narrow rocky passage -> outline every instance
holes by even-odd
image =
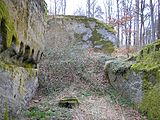
[[[114,59],[102,53],[96,53],[91,49],[83,49],[80,45],[76,45],[65,49],[61,51],[51,51],[47,50],[46,53],[48,53],[45,60],[41,63],[40,68],[40,86],[37,94],[30,104],[28,109],[23,112],[25,116],[29,120],[89,120],[140,120],[145,119],[139,113],[128,106],[134,105],[129,101],[121,97],[116,90],[113,89],[108,83],[104,76],[103,68],[107,60]],[[59,101],[65,97],[76,97],[80,104],[73,109],[66,108],[62,108],[58,106]]]

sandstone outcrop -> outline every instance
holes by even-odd
[[[116,44],[117,39],[115,35],[115,30],[111,26],[104,23],[94,18],[88,18],[84,16],[50,16],[48,22],[46,30],[46,36],[45,34],[46,42],[48,47],[52,47],[50,46],[51,44],[54,49],[58,49],[60,48],[62,49],[69,45],[71,45],[77,43],[83,45],[84,48],[92,47],[93,48],[96,50],[100,50],[106,53],[112,53]]]
[[[46,5],[44,1],[42,0],[1,0],[0,3],[0,110],[1,108],[0,115],[0,119],[3,119],[4,114],[8,111],[9,116],[14,116],[20,111],[22,107],[24,107],[34,94],[36,89],[38,85],[38,79],[37,77],[38,67],[37,65],[43,54],[44,46],[44,25]]]

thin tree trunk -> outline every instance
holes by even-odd
[[[57,1],[56,0],[54,1],[55,7],[54,5],[55,9],[55,15],[57,15]]]
[[[120,20],[119,11],[119,0],[117,0],[117,14],[118,20],[117,18],[118,23],[117,30],[118,31],[117,34],[117,39],[118,37],[117,42],[117,47],[119,47],[120,41],[119,42],[120,36],[120,28],[119,24]]]
[[[62,0],[62,14],[65,15],[66,9],[66,0]]]
[[[134,17],[134,28],[133,41],[133,45],[136,46],[136,17]]]
[[[132,12],[131,12],[132,11],[132,1],[130,2],[130,7],[129,7],[129,16],[130,16],[130,21],[129,21],[129,38],[128,38],[128,46],[130,48],[131,45],[131,33],[133,32],[131,30],[132,29]],[[130,52],[128,51],[128,52]],[[128,49],[129,50],[129,49]]]
[[[158,25],[157,30],[158,30],[157,34],[157,38],[160,39],[160,0],[158,0]]]
[[[156,40],[155,39],[155,28],[154,15],[154,7],[152,1],[153,0],[150,0],[150,5],[151,17],[151,21],[152,35],[152,41]]]
[[[144,12],[145,4],[145,0],[141,0],[141,19],[140,32],[140,46],[141,48],[144,44]]]
[[[135,45],[137,51],[139,48],[139,0],[136,0],[136,47]]]
[[[87,12],[88,17],[91,17],[91,5],[90,7],[91,3],[90,0],[87,0],[87,9],[88,7]]]
[[[108,20],[107,9],[107,6],[105,2],[103,0],[103,3],[105,11],[105,21],[107,24]]]

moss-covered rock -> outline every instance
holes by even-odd
[[[118,59],[106,62],[105,70],[106,76],[109,80],[111,85],[120,91],[122,94],[136,103],[141,111],[146,115],[147,115],[150,120],[159,120],[160,118],[160,104],[159,106],[160,101],[159,96],[160,98],[160,40],[156,40],[155,42],[144,47],[136,56],[136,60],[131,62],[131,64],[127,64],[131,61],[125,60],[118,60]]]
[[[43,42],[44,38],[44,20],[46,5],[44,0],[15,0],[0,0],[0,106],[1,110],[0,111],[0,119],[5,119],[5,104],[7,104],[8,110],[7,110],[10,120],[13,116],[14,118],[20,110],[27,105],[27,104],[33,96],[38,86],[37,67],[37,63],[42,56],[42,52],[44,48]]]
[[[68,15],[62,16],[60,15],[58,16],[64,19],[72,20],[76,20],[80,22],[85,23],[86,27],[89,27],[88,23],[91,22],[95,22],[96,24],[96,28],[104,28],[109,32],[115,34],[116,34],[116,32],[113,27],[113,26],[110,25],[102,22],[97,19],[93,18],[89,18],[85,16],[78,16]]]
[[[160,104],[159,106],[160,101],[159,96],[160,98],[160,40],[157,40],[157,41],[149,45],[148,45],[141,50],[137,56],[137,63],[133,64],[131,68],[132,69],[137,72],[141,72],[143,73],[142,76],[144,97],[143,97],[142,101],[139,106],[141,111],[142,111],[152,120],[159,120],[160,118],[160,114],[159,109],[160,111]]]
[[[2,33],[2,37],[3,45],[5,49],[10,47],[12,40],[13,36],[15,37],[15,41],[16,45],[19,45],[19,43],[16,32],[15,31],[14,24],[12,19],[9,15],[8,8],[4,2],[2,1],[4,0],[1,0],[0,3],[0,21],[1,25],[0,29],[0,33]]]
[[[115,35],[115,31],[113,27],[94,18],[88,18],[84,16],[74,16],[68,15],[66,16],[60,15],[58,16],[50,16],[50,18],[48,21],[48,26],[47,31],[48,31],[46,35],[47,41],[49,44],[47,42],[47,45],[51,45],[52,43],[52,47],[57,47],[57,42],[60,47],[61,46],[64,44],[58,42],[62,40],[61,39],[65,41],[62,41],[67,43],[64,45],[67,45],[69,42],[69,46],[72,42],[84,45],[85,49],[87,47],[91,47],[99,51],[99,50],[109,54],[113,52],[116,44],[117,39]],[[56,33],[56,35],[51,33]],[[55,29],[56,26],[56,31]]]

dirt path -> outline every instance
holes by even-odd
[[[47,113],[51,112],[51,114],[45,114],[45,116],[41,118],[39,118],[40,120],[44,118],[50,120],[141,120],[143,119],[139,113],[131,108],[124,105],[120,105],[116,103],[115,102],[108,94],[102,95],[104,94],[100,94],[96,91],[92,90],[90,90],[90,86],[85,85],[84,83],[79,82],[73,83],[75,82],[71,83],[69,87],[64,88],[63,91],[58,92],[53,95],[45,96],[44,95],[39,93],[32,101],[29,106],[31,108],[39,108],[37,109],[43,113]],[[58,103],[61,98],[66,97],[70,97],[68,96],[77,97],[80,103],[81,104],[77,107],[73,109],[62,108],[58,106]],[[36,117],[41,113],[36,112],[33,115],[33,111],[29,112],[32,114],[28,120],[38,120]]]
[[[105,61],[111,59],[103,54],[90,53],[90,51],[83,51],[76,48],[76,49],[63,52],[64,53],[52,53],[53,55],[48,57],[42,64],[41,62],[40,71],[40,87],[36,95],[31,102],[29,106],[28,110],[23,111],[23,115],[25,116],[24,120],[145,120],[137,111],[132,109],[131,107],[126,107],[132,105],[131,102],[119,96],[118,92],[111,88],[107,82],[104,78],[103,68]],[[79,106],[73,109],[63,108],[59,107],[58,104],[59,100],[64,97],[76,97],[80,102]]]

